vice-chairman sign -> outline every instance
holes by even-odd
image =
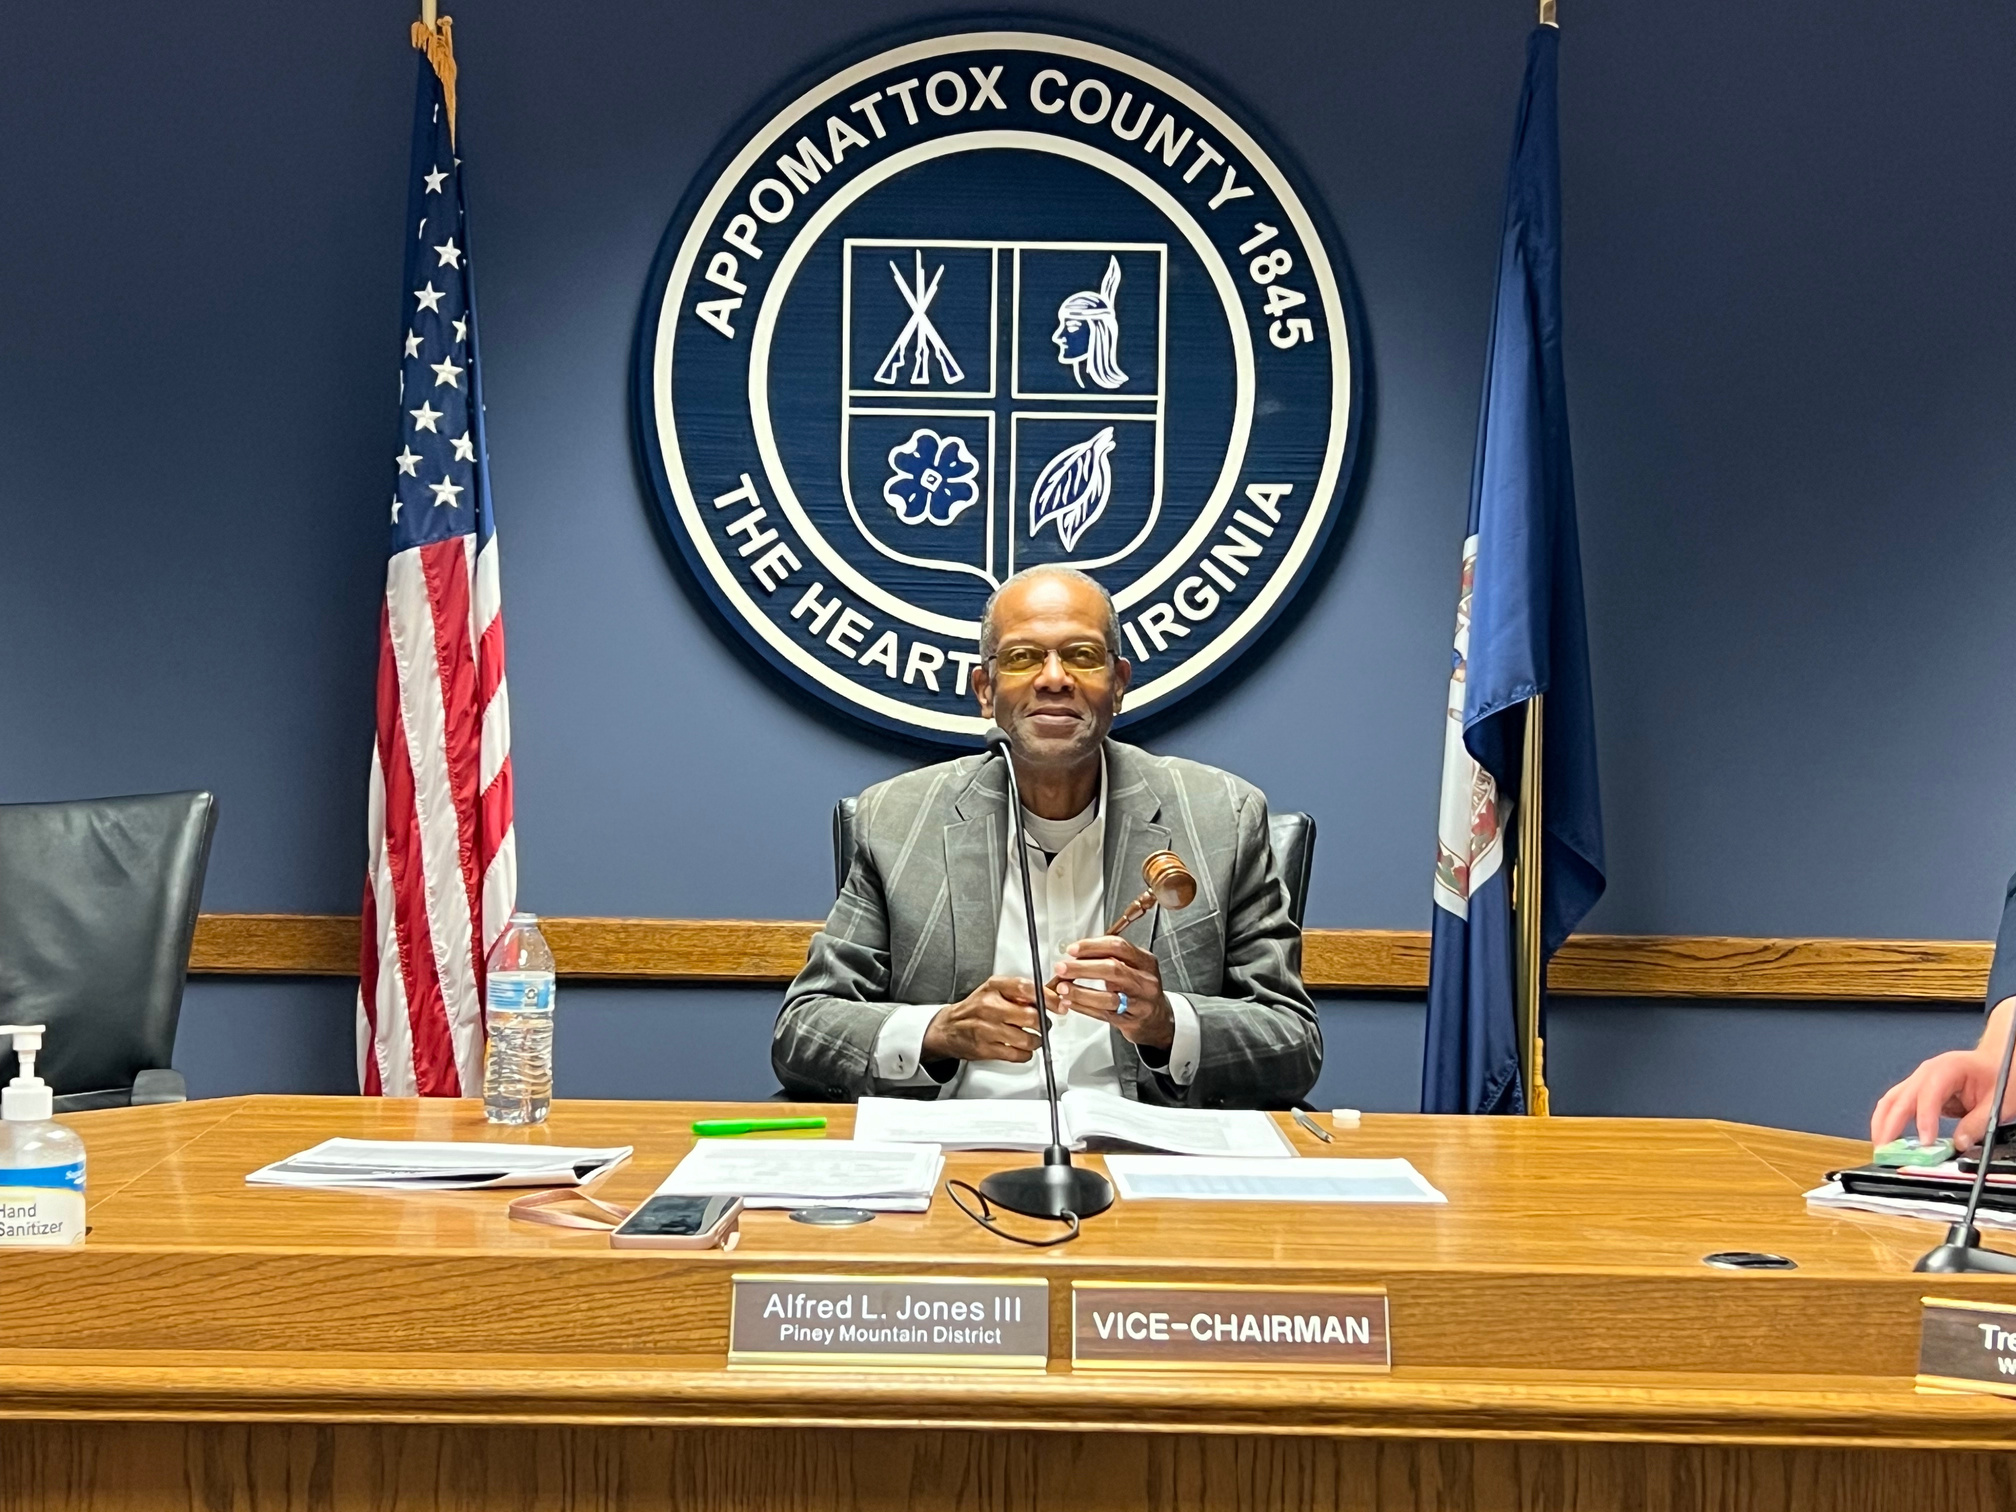
[[[1092,573],[1114,594],[1136,679],[1127,718],[1168,706],[1228,666],[1308,576],[1342,496],[1357,426],[1355,343],[1342,260],[1323,219],[1286,165],[1226,103],[1158,62],[1044,25],[897,40],[764,108],[701,178],[666,237],[646,303],[639,348],[640,433],[669,531],[712,600],[768,662],[836,706],[883,726],[958,744],[981,733],[970,690],[982,604],[1008,574],[1035,563],[1065,563]]]

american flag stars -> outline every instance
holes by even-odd
[[[420,177],[409,205],[414,231],[408,261],[413,308],[402,346],[401,386],[403,419],[400,449],[394,459],[401,508],[394,516],[395,549],[476,529],[471,510],[476,498],[477,432],[469,383],[472,320],[459,177],[460,164],[444,141],[437,158]],[[413,394],[425,395],[416,408],[402,401]]]

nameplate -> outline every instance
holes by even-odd
[[[1391,1367],[1387,1298],[1383,1290],[1340,1290],[1141,1283],[1075,1282],[1073,1290],[1073,1368],[1295,1370],[1387,1372]]]
[[[2016,1396],[2016,1308],[1926,1296],[1923,1305],[1917,1385],[1925,1387]]]
[[[1045,1368],[1049,1352],[1048,1281],[1041,1279],[983,1279],[934,1276],[863,1276],[747,1274],[733,1276],[729,1364],[903,1368],[912,1363],[955,1368]]]

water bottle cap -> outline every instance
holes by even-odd
[[[514,912],[511,916],[510,921],[512,925],[537,924],[538,915],[528,912]]]

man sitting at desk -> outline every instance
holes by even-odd
[[[1088,1086],[1159,1104],[1220,1107],[1287,1107],[1311,1088],[1321,1067],[1321,1033],[1299,972],[1300,940],[1272,855],[1264,794],[1229,773],[1105,739],[1131,679],[1111,598],[1092,578],[1066,567],[1036,567],[1012,576],[987,603],[973,683],[981,712],[1008,733],[1021,783],[1038,934],[1054,993],[1051,1038],[1059,1091]],[[1036,1000],[1018,868],[1011,852],[1004,762],[971,755],[891,779],[860,795],[847,881],[784,1002],[773,1032],[773,1064],[787,1091],[834,1099],[880,1096],[1043,1097]],[[1154,911],[1117,937],[1101,932],[1140,889],[1142,861],[1162,849],[1174,850],[1198,879],[1197,899],[1181,913]]]

